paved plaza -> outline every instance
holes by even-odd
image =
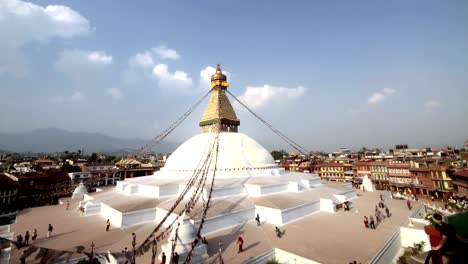
[[[404,200],[393,200],[389,199],[385,201],[393,216],[383,221],[376,230],[365,229],[362,220],[364,215],[369,216],[374,213],[375,207],[378,203],[380,192],[366,192],[358,191],[358,197],[352,200],[352,208],[348,213],[340,209],[335,213],[319,212],[281,226],[285,233],[282,238],[277,238],[275,234],[275,226],[268,224],[262,224],[259,228],[253,219],[247,223],[208,234],[208,252],[210,256],[215,256],[218,251],[218,243],[222,242],[222,253],[225,263],[241,263],[274,248],[279,248],[288,252],[322,263],[348,263],[353,260],[364,263],[370,260],[400,226],[406,226],[408,222],[409,211]],[[50,206],[30,209],[19,213],[17,224],[12,225],[12,231],[24,235],[25,231],[37,228],[39,237],[32,245],[62,250],[74,250],[80,247],[90,252],[90,243],[94,242],[96,252],[108,251],[113,252],[119,252],[126,247],[131,248],[131,233],[136,232],[138,244],[149,234],[156,224],[149,223],[132,226],[128,228],[111,228],[110,232],[105,231],[105,217],[98,215],[81,217],[76,209],[65,210],[65,205]],[[239,235],[244,238],[244,253],[238,254],[235,241]],[[151,251],[137,258],[138,263],[150,263]],[[12,253],[11,263],[19,263],[18,259],[22,251],[14,249]],[[46,238],[47,226],[50,222],[54,227],[53,238]],[[78,202],[72,202],[69,208],[75,208]],[[31,256],[26,263],[36,263]],[[417,201],[412,207],[418,206]]]

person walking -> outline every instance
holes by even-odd
[[[23,239],[22,235],[18,235],[17,238],[17,248],[20,249],[23,245]]]
[[[257,223],[257,226],[260,226],[260,218],[258,213],[255,219]]]
[[[164,252],[163,251],[161,258],[161,264],[166,264],[166,256]]]
[[[347,202],[346,201],[343,205],[343,207],[345,212],[348,211],[349,211],[349,206]]]
[[[30,237],[29,231],[26,231],[24,238],[24,243],[25,245],[29,245],[29,241]]]
[[[106,231],[109,231],[110,225],[110,221],[111,220],[107,219],[106,224]]]
[[[180,256],[179,255],[177,252],[175,252],[173,258],[173,264],[178,264]]]
[[[385,213],[387,214],[387,218],[390,218],[390,208],[389,210],[387,206],[385,206]]]
[[[368,220],[367,216],[364,216],[363,220],[365,227],[365,228],[369,228],[369,218]]]
[[[408,198],[406,201],[407,206],[409,210],[410,212],[412,208],[411,206],[411,202]]]
[[[380,194],[380,200],[383,202],[384,201],[383,196],[384,195]]]
[[[47,237],[50,238],[52,236],[53,226],[50,224],[49,223],[48,227],[47,231],[48,229]]]
[[[370,216],[370,227],[371,229],[375,229],[375,224],[374,217],[372,216]]]
[[[379,211],[377,211],[375,216],[377,224],[380,224],[382,220],[382,215],[381,217],[382,213]]]
[[[66,210],[69,210],[69,206],[70,204],[68,199],[66,202]]]
[[[132,244],[136,244],[136,234],[134,233],[132,233]]]
[[[280,227],[275,227],[275,231],[278,238],[281,238],[282,233],[280,229],[278,228]]]
[[[20,263],[22,264],[26,264],[26,251],[23,251],[20,257]]]
[[[236,241],[236,242],[238,246],[238,253],[244,252],[243,251],[243,247],[244,241],[241,236],[239,236]]]
[[[33,242],[36,240],[37,236],[37,229],[35,228],[32,233],[32,237],[31,237]]]

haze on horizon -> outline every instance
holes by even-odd
[[[184,7],[172,1],[140,1],[136,4],[106,0],[100,1],[0,0],[0,132],[15,133],[50,127],[74,131],[100,133],[115,137],[149,139],[158,134],[182,114],[209,89],[209,78],[218,62],[228,74],[231,91],[276,128],[310,150],[334,150],[341,147],[357,149],[363,147],[390,148],[397,144],[407,144],[411,147],[460,147],[468,137],[468,49],[468,1],[462,1],[327,1],[315,2],[229,1],[184,2]],[[284,143],[231,99],[241,121],[240,131],[251,136],[270,149],[285,148]],[[173,142],[182,142],[200,131],[198,123],[207,100],[167,139]]]

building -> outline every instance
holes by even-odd
[[[358,161],[353,164],[354,176],[358,177],[371,176],[371,162],[369,161]]]
[[[410,168],[410,175],[413,181],[412,191],[416,194],[428,196],[432,196],[436,188],[434,187],[431,176],[429,168],[425,167],[421,168]]]
[[[82,181],[87,183],[86,185],[90,187],[97,187],[102,186],[115,185],[118,180],[120,180],[120,170],[116,165],[112,164],[90,163],[86,164],[81,164],[76,167],[80,170],[76,172],[69,172],[68,174],[73,184],[77,184]]]
[[[463,196],[468,198],[468,170],[466,167],[465,169],[454,172],[451,174],[453,189],[454,193],[458,195],[459,196]]]
[[[17,210],[17,199],[19,184],[11,178],[9,177],[7,173],[0,173],[0,217],[12,216]],[[1,220],[0,223],[1,226]]]
[[[453,190],[452,183],[452,179],[449,177],[448,172],[448,167],[444,166],[429,166],[430,173],[434,188],[441,192],[445,193],[444,195],[448,197]]]
[[[322,179],[325,179],[331,181],[336,181],[345,182],[347,178],[346,179],[345,172],[347,168],[349,171],[349,165],[345,170],[345,165],[341,163],[322,163],[317,165],[320,169],[320,173],[319,174]],[[349,173],[348,176],[349,178]]]
[[[8,174],[10,178],[17,182],[19,184],[17,200],[19,209],[30,207],[40,206],[50,204],[57,204],[59,198],[69,196],[73,191],[71,182],[69,177],[65,172],[59,171],[30,171],[32,172],[20,173],[14,173]]]
[[[378,189],[387,190],[385,189],[390,189],[388,174],[387,168],[387,164],[388,163],[384,162],[372,161],[374,162],[370,162],[370,172],[371,178],[374,183]]]
[[[115,164],[118,168],[120,172],[120,179],[123,180],[127,178],[131,178],[151,175],[160,168],[153,166],[153,164],[149,163],[145,163],[136,159],[132,158],[124,158]]]
[[[409,163],[397,162],[389,162],[387,165],[388,176],[390,185],[393,191],[402,192],[411,192],[411,185],[413,182],[409,171],[410,167]]]

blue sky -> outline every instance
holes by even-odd
[[[149,138],[157,134],[177,118],[208,89],[206,79],[218,62],[229,74],[230,90],[276,127],[310,150],[333,150],[340,147],[389,147],[404,143],[414,146],[461,146],[468,137],[468,49],[468,1],[201,1],[36,1],[0,0],[0,109],[0,131],[15,132],[47,127],[55,127],[75,131],[99,132],[118,137]],[[241,130],[270,148],[279,148],[284,146],[277,137],[236,105],[241,122]],[[199,132],[197,124],[205,104],[168,139],[180,142]]]

